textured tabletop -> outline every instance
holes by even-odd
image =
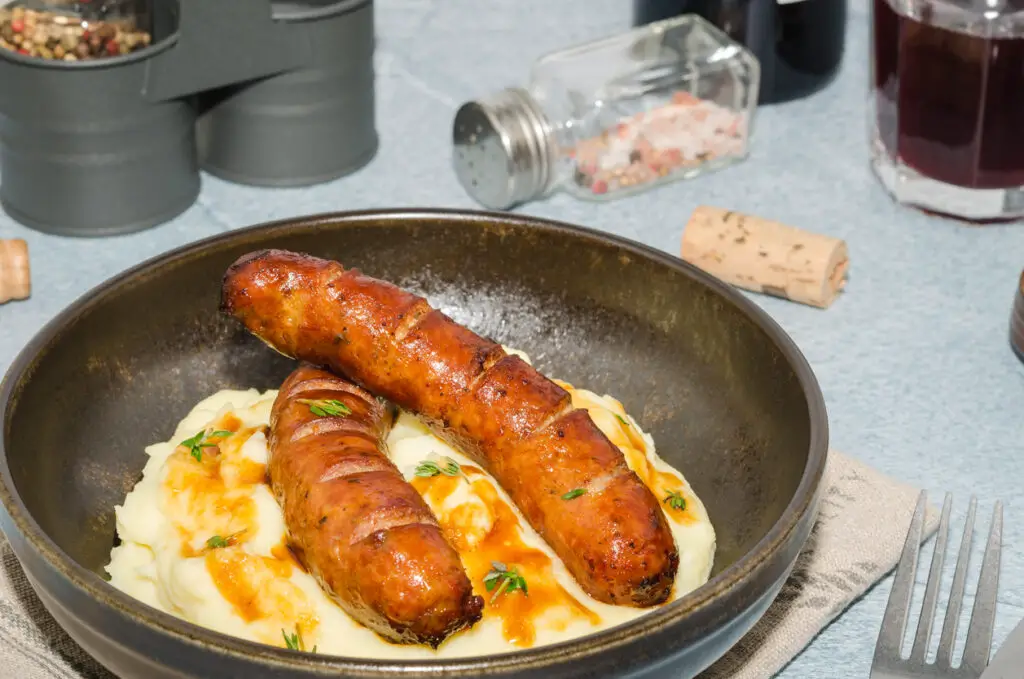
[[[710,204],[765,216],[848,240],[852,268],[846,294],[827,312],[752,295],[796,340],[816,372],[828,404],[832,445],[892,475],[939,493],[950,489],[958,500],[954,516],[962,518],[970,494],[978,494],[986,524],[993,500],[1006,501],[1005,545],[996,644],[1024,614],[1024,443],[1024,367],[1007,347],[1008,319],[1015,285],[1024,263],[1024,225],[970,227],[919,213],[893,204],[869,171],[865,128],[869,31],[865,0],[853,0],[843,73],[827,90],[807,100],[760,110],[756,119],[751,159],[732,169],[607,205],[580,203],[563,194],[520,209],[525,213],[567,221],[612,232],[676,254],[682,228],[695,205]],[[268,220],[334,210],[413,206],[474,207],[450,171],[450,124],[456,106],[468,98],[523,81],[531,61],[542,53],[628,27],[630,6],[626,0],[443,0],[378,0],[377,103],[381,147],[375,160],[360,173],[326,185],[300,190],[263,190],[232,185],[205,175],[200,202],[172,222],[141,234],[98,240],[67,239],[36,234],[0,213],[0,238],[26,238],[31,250],[34,294],[30,301],[0,305],[0,371],[5,370],[26,341],[49,319],[87,289],[131,265],[179,245],[217,233]],[[886,579],[830,626],[780,675],[786,679],[818,679],[835,676],[866,677],[889,585]]]

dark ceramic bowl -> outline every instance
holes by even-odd
[[[0,389],[2,526],[42,602],[77,642],[119,676],[131,679],[238,677],[500,677],[667,676],[688,679],[720,657],[752,627],[777,595],[812,528],[827,451],[827,423],[823,400],[811,371],[795,345],[771,319],[741,295],[674,257],[616,237],[528,217],[452,211],[391,211],[329,215],[252,227],[188,245],[125,272],[84,296],[45,327],[17,358]],[[115,538],[114,510],[141,475],[145,445],[166,439],[193,404],[221,388],[276,387],[292,366],[217,312],[221,277],[229,263],[245,252],[271,246],[329,257],[425,294],[444,311],[483,334],[530,352],[541,369],[579,385],[615,395],[654,437],[661,455],[684,472],[705,504],[719,536],[715,570],[706,586],[627,625],[560,645],[484,658],[440,661],[378,662],[281,650],[217,634],[151,609],[108,586],[102,572]]]

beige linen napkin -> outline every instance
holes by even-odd
[[[863,592],[892,569],[898,559],[919,491],[889,478],[842,454],[831,452],[818,520],[811,538],[790,579],[762,621],[729,654],[701,675],[701,679],[766,679],[776,673],[822,629]],[[0,676],[21,679],[109,679],[113,676],[81,650],[56,624],[33,593],[6,540],[0,537]],[[935,530],[936,516],[929,515],[928,536]]]
[[[824,478],[824,488],[817,522],[791,576],[762,620],[729,653],[701,675],[699,679],[766,679],[777,673],[825,627],[873,584],[894,568],[899,558],[920,491],[890,478],[850,457],[831,450]],[[929,506],[924,533],[925,539],[936,531],[938,516]]]

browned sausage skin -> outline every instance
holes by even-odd
[[[363,389],[328,372],[301,365],[283,384],[272,409],[269,472],[272,489],[283,509],[291,545],[300,561],[344,610],[361,623],[393,642],[439,645],[447,636],[476,622],[482,615],[483,598],[475,596],[457,552],[448,544],[427,504],[382,452],[394,414]]]
[[[243,255],[225,274],[221,308],[242,321],[247,328],[279,352],[329,367],[368,389],[425,418],[438,434],[475,459],[497,479],[533,526],[560,557],[586,592],[602,602],[640,607],[656,605],[669,599],[678,564],[678,553],[666,519],[655,496],[627,466],[621,452],[604,436],[585,411],[572,409],[568,393],[496,343],[480,337],[429,306],[423,298],[330,261],[288,251],[268,250]],[[586,492],[569,502],[561,496],[580,487]]]

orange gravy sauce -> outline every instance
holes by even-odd
[[[560,631],[576,620],[586,620],[596,626],[602,619],[562,587],[554,577],[552,560],[545,552],[525,544],[521,537],[520,520],[499,495],[493,484],[481,476],[481,469],[463,464],[462,469],[468,478],[440,476],[413,479],[412,484],[434,510],[446,536],[459,553],[476,592],[485,598],[484,616],[501,618],[504,638],[517,647],[531,647],[535,642],[538,623],[544,618],[544,623]],[[488,593],[483,580],[492,569],[492,562],[500,562],[510,569],[515,568],[527,583],[527,593],[518,590],[495,595],[496,589]],[[480,503],[463,503],[450,510],[442,505],[463,483],[469,483]],[[481,520],[481,514],[487,514],[486,521]]]
[[[319,622],[305,593],[289,579],[299,564],[286,544],[275,545],[270,556],[252,555],[239,547],[257,532],[257,507],[251,496],[253,487],[266,482],[266,465],[255,462],[242,454],[242,447],[250,437],[266,427],[244,427],[236,416],[228,414],[206,427],[206,431],[232,431],[232,436],[211,439],[214,446],[202,448],[200,460],[196,460],[187,446],[179,445],[166,461],[167,474],[163,482],[164,502],[179,534],[181,543],[180,554],[186,558],[202,557],[206,568],[219,592],[242,620],[248,623],[263,621],[255,633],[266,643],[283,646],[282,630],[295,631],[289,621],[298,620],[298,630],[304,638],[314,638]],[[209,546],[206,541],[218,535],[228,546]]]
[[[595,424],[622,452],[629,466],[658,499],[666,516],[677,523],[690,525],[700,520],[690,509],[695,503],[682,481],[673,474],[658,470],[648,457],[647,445],[640,433],[626,418],[626,412],[617,400],[611,399],[617,408],[610,407],[604,400],[598,401],[565,382],[554,380],[557,384],[570,393],[573,407],[587,410]],[[681,496],[686,504],[681,510],[669,505],[669,501],[673,494]]]
[[[282,631],[292,632],[290,621],[297,620],[297,630],[304,639],[314,639],[319,622],[304,592],[289,580],[293,568],[291,560],[249,554],[237,546],[207,550],[204,562],[219,592],[241,618],[248,623],[264,621],[268,624],[259,628],[264,641],[279,646],[283,643]]]
[[[253,485],[262,482],[266,474],[265,465],[254,462],[241,454],[242,445],[261,428],[243,428],[237,418],[229,414],[207,427],[206,431],[221,430],[233,432],[231,436],[209,440],[216,445],[201,448],[200,460],[195,458],[187,446],[179,445],[168,458],[166,465],[167,472],[163,484],[164,502],[181,538],[181,553],[185,558],[201,555],[204,550],[196,546],[216,535],[230,540],[231,544],[239,544],[256,532],[256,505],[250,496]]]

